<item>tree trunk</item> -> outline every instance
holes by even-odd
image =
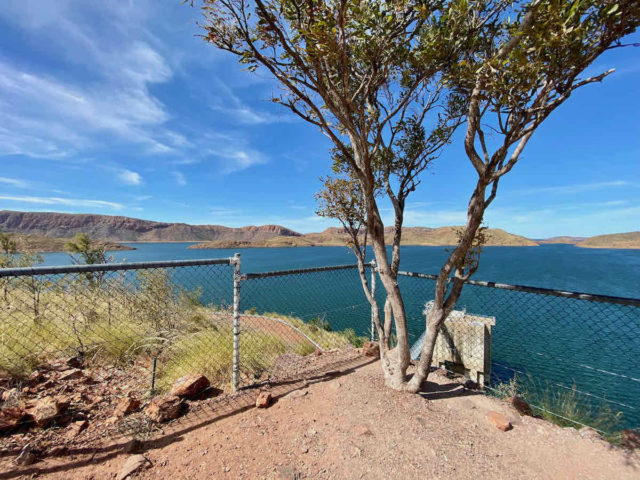
[[[464,271],[460,272],[459,264],[466,256],[473,243],[476,234],[482,222],[485,209],[485,198],[486,184],[480,179],[468,204],[467,223],[457,246],[452,252],[440,271],[436,285],[436,289],[434,303],[426,318],[426,332],[421,352],[421,357],[413,376],[407,385],[405,390],[417,393],[429,374],[436,340],[442,325],[453,309],[459,298],[466,279],[462,277]],[[451,271],[455,271],[452,288],[447,296],[446,293]]]

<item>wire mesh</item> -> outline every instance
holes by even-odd
[[[33,427],[64,426],[91,418],[93,424],[104,423],[99,435],[136,429],[136,422],[147,422],[140,409],[152,397],[170,393],[179,378],[193,374],[205,375],[210,383],[209,389],[228,390],[231,376],[232,319],[229,308],[233,293],[232,270],[227,259],[200,264],[164,262],[157,267],[131,264],[82,267],[49,267],[0,271],[0,387],[3,391],[0,430],[8,431]]]
[[[568,417],[606,432],[622,428],[637,428],[640,424],[640,317],[640,301],[532,288],[490,284],[485,282],[470,282],[464,289],[455,309],[466,314],[495,317],[495,325],[491,333],[491,386],[518,392],[539,408],[539,412],[549,411],[551,416]],[[414,339],[424,327],[424,315],[419,311],[425,300],[433,299],[435,279],[415,276],[401,276],[399,280],[407,308],[410,334]]]
[[[22,443],[28,442],[34,426],[64,426],[90,420],[96,436],[154,430],[153,422],[143,413],[154,398],[163,398],[178,385],[185,389],[184,378],[206,376],[206,386],[200,394],[218,398],[249,386],[286,384],[286,379],[308,379],[330,364],[321,362],[328,351],[336,351],[335,361],[350,361],[353,350],[371,337],[371,312],[355,265],[286,271],[242,274],[236,259],[0,270],[0,431],[22,431]],[[491,369],[490,389],[502,394],[523,393],[537,411],[606,431],[640,426],[640,349],[640,302],[536,289],[471,282],[465,287],[455,312],[447,322],[436,347],[435,361],[481,381],[483,375]],[[435,276],[401,271],[398,281],[406,307],[410,343],[416,345],[424,331],[426,303],[433,299]],[[386,295],[379,281],[376,296],[381,312]]]
[[[323,351],[352,346],[359,347],[370,337],[370,306],[361,287],[359,274],[355,266],[340,266],[314,269],[247,274],[242,283],[241,306],[243,313],[240,320],[241,329],[240,366],[243,376],[243,385],[279,378],[311,366],[312,362],[302,361],[301,357]]]

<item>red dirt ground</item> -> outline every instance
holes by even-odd
[[[160,438],[143,442],[141,453],[150,461],[147,467],[128,478],[161,479],[358,479],[460,478],[505,479],[640,479],[640,459],[638,453],[614,448],[597,439],[583,438],[575,429],[563,429],[543,420],[520,416],[504,402],[465,390],[457,382],[432,375],[423,395],[404,394],[385,389],[378,362],[363,357],[341,362],[340,370],[304,381],[281,382],[270,389],[277,401],[266,410],[253,407],[258,390],[248,390],[234,397],[221,399],[210,409],[201,409],[166,427]],[[0,458],[0,478],[95,479],[115,479],[130,455],[122,452],[124,440],[87,451],[77,450],[64,457],[46,458],[28,467],[16,467],[10,458]],[[509,416],[514,428],[506,432],[499,431],[485,417],[491,409]]]

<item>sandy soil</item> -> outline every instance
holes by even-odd
[[[504,402],[464,389],[455,381],[433,376],[422,395],[401,394],[384,388],[378,362],[360,357],[341,361],[337,371],[317,375],[309,380],[282,382],[269,388],[276,402],[266,410],[253,407],[258,391],[252,390],[219,400],[212,409],[201,409],[166,427],[160,439],[143,442],[140,451],[149,461],[148,466],[128,478],[161,479],[295,479],[310,478],[327,479],[452,478],[515,479],[640,479],[639,454],[614,448],[600,440],[582,437],[576,430],[560,428],[543,420],[520,416]],[[127,438],[86,452],[78,449],[62,457],[46,458],[28,467],[16,467],[10,458],[0,458],[0,478],[103,479],[116,478],[131,454],[122,452]],[[506,432],[499,431],[485,417],[491,409],[510,417],[514,429]]]

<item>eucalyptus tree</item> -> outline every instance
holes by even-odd
[[[474,51],[445,72],[446,82],[468,100],[464,151],[477,176],[476,184],[469,197],[466,222],[459,234],[459,242],[450,252],[439,273],[436,284],[434,305],[427,315],[425,339],[416,372],[406,385],[408,391],[417,391],[428,375],[436,339],[440,328],[460,297],[465,282],[476,272],[479,262],[479,248],[483,240],[482,222],[485,212],[497,196],[500,179],[512,170],[520,159],[527,144],[539,126],[579,88],[599,82],[612,73],[613,69],[584,75],[600,55],[611,49],[638,45],[624,44],[623,39],[640,25],[640,0],[536,0],[525,2],[474,2],[462,0],[453,3],[461,14],[458,18],[469,20],[461,25],[460,37],[473,44],[473,48],[462,49],[467,52]],[[482,18],[482,28],[478,30],[477,18]]]
[[[336,164],[355,180],[362,195],[366,233],[376,257],[379,273],[388,297],[388,321],[395,320],[397,346],[392,353],[387,342],[383,342],[382,357],[387,383],[394,388],[401,388],[410,361],[404,304],[395,276],[399,259],[391,262],[387,258],[383,223],[376,199],[377,193],[384,192],[394,205],[397,225],[401,226],[406,195],[417,186],[417,176],[448,141],[459,117],[461,102],[455,102],[456,92],[443,90],[440,80],[443,64],[455,61],[456,52],[438,38],[428,39],[423,35],[425,25],[439,17],[442,0],[429,0],[419,3],[403,1],[290,0],[204,0],[204,38],[210,43],[237,56],[250,72],[259,69],[269,72],[278,82],[280,89],[271,99],[315,126],[333,142]],[[409,153],[409,141],[420,137],[420,151]],[[373,307],[377,307],[363,275],[363,284]],[[376,326],[383,339],[385,330],[378,319]],[[423,122],[429,125],[430,133],[424,134]],[[397,228],[397,247],[402,229]],[[393,178],[400,181],[392,185]]]
[[[638,1],[552,0],[511,1],[507,0],[346,1],[342,0],[203,0],[204,40],[235,55],[249,71],[266,70],[276,79],[280,90],[271,99],[320,129],[334,144],[334,166],[338,178],[329,178],[319,196],[319,213],[340,219],[351,237],[351,245],[358,258],[363,287],[374,311],[374,320],[380,337],[382,365],[388,387],[415,392],[427,376],[437,333],[458,300],[465,282],[476,272],[484,234],[480,226],[486,209],[497,195],[499,179],[513,168],[534,131],[576,89],[604,78],[608,72],[584,79],[580,75],[605,50],[620,46],[620,40],[638,25]],[[405,200],[419,186],[419,176],[450,140],[454,129],[461,121],[461,108],[466,118],[465,152],[479,177],[469,202],[467,222],[441,270],[436,285],[434,306],[426,319],[427,334],[417,372],[408,379],[409,349],[405,309],[397,278]],[[363,269],[367,241],[372,247],[388,300],[383,326]],[[387,257],[383,223],[377,201],[382,194],[393,204],[394,232],[391,261]],[[487,141],[484,131],[486,122],[501,140]],[[397,341],[394,349],[389,341],[392,320]]]

